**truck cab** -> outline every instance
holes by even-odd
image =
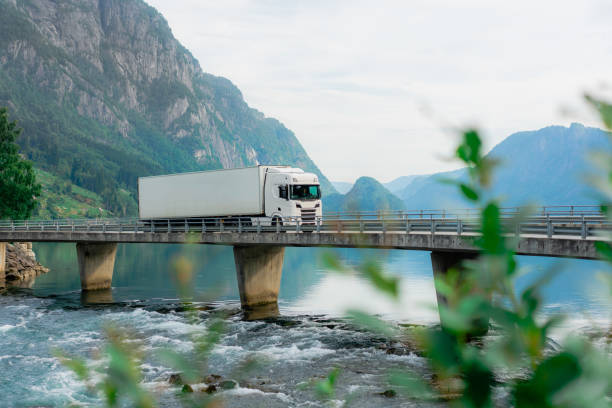
[[[266,172],[265,191],[265,215],[269,218],[272,225],[279,223],[287,225],[293,225],[299,220],[306,225],[315,225],[317,217],[322,217],[321,191],[318,176],[312,173],[305,173],[302,169],[286,167],[269,167]]]

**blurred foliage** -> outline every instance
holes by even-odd
[[[607,333],[605,344],[595,344],[588,337],[575,334],[565,337],[559,350],[549,347],[549,334],[563,320],[560,315],[545,316],[541,314],[543,289],[555,274],[554,270],[549,271],[519,293],[515,293],[515,280],[518,274],[514,249],[516,245],[515,225],[529,212],[523,212],[510,219],[501,216],[499,201],[492,197],[489,190],[496,163],[483,155],[481,137],[476,130],[470,129],[462,133],[455,155],[468,169],[469,181],[452,181],[464,197],[480,208],[478,236],[469,238],[478,251],[477,259],[466,259],[435,280],[441,321],[441,328],[416,329],[416,337],[425,354],[433,375],[429,382],[422,381],[422,376],[400,371],[389,374],[389,383],[407,397],[428,400],[447,400],[457,407],[493,407],[496,386],[507,389],[511,406],[520,407],[609,407],[612,403],[612,333]],[[381,293],[397,298],[396,283],[389,277],[381,281],[382,272],[376,263],[367,263],[359,269]],[[606,154],[601,161],[602,175],[597,185],[603,194],[602,207],[612,222],[612,212],[608,211],[608,203],[612,203],[612,155]],[[387,323],[364,312],[350,310],[347,316],[365,328],[379,334],[401,338]],[[612,130],[612,105],[587,95],[586,100],[600,113],[608,131]],[[601,257],[612,266],[612,245],[602,242],[597,244]],[[608,283],[612,294],[612,280],[609,272],[602,277]],[[480,337],[490,329],[490,323],[496,336]],[[339,261],[327,260],[329,266],[337,265]]]
[[[92,369],[84,359],[68,356],[59,351],[55,352],[56,357],[68,368],[75,373],[78,379],[84,382],[90,392],[102,394],[107,407],[118,407],[125,401],[129,402],[131,406],[139,408],[150,408],[154,406],[154,401],[152,397],[141,385],[142,377],[139,366],[143,355],[140,345],[129,332],[109,326],[105,330],[106,340],[102,355],[106,362],[102,368]]]
[[[340,371],[338,368],[334,368],[324,380],[317,382],[315,387],[318,397],[324,399],[328,399],[334,397],[335,393],[335,387],[338,375],[339,375]]]
[[[475,408],[496,406],[495,396],[502,387],[511,407],[610,407],[612,400],[612,334],[608,333],[602,344],[595,344],[589,337],[573,334],[564,339],[558,348],[549,346],[550,333],[562,320],[561,315],[542,315],[542,291],[556,272],[552,270],[537,279],[519,293],[514,292],[518,272],[514,249],[516,245],[516,226],[528,213],[522,212],[509,219],[501,216],[499,202],[488,191],[496,163],[483,155],[479,132],[470,129],[464,132],[454,155],[468,168],[469,180],[454,182],[459,191],[479,208],[479,235],[467,238],[478,250],[478,256],[461,262],[435,280],[441,321],[441,327],[411,329],[419,347],[424,351],[432,376],[425,381],[423,375],[401,370],[389,373],[389,396],[398,392],[408,398],[430,401],[447,400],[452,406]],[[109,340],[104,354],[105,364],[95,377],[85,361],[57,354],[61,361],[93,391],[102,393],[108,406],[113,407],[124,399],[139,407],[155,406],[154,398],[143,388],[138,367],[143,355],[132,338],[112,328],[108,333]],[[201,320],[198,310],[191,305],[193,267],[186,257],[180,256],[173,260],[172,267],[188,320],[194,327],[192,334],[193,352],[187,356],[166,349],[160,356],[166,364],[178,370],[186,383],[201,383],[212,350],[222,337],[225,323],[222,316]],[[356,269],[378,290],[397,301],[399,291],[399,280],[382,272],[379,262],[366,262]],[[354,323],[382,336],[401,340],[406,332],[364,311],[352,310],[346,314]],[[335,368],[324,379],[311,384],[320,399],[335,399],[340,370]],[[183,387],[181,400],[185,406],[202,407],[214,405],[219,401],[207,393],[194,393],[188,384]],[[591,97],[586,98],[601,114],[604,122],[610,129],[612,112],[610,106]],[[612,189],[612,156],[603,161],[603,183]],[[597,247],[603,259],[612,265],[612,246],[600,242]],[[347,269],[335,257],[327,255],[324,260],[328,267],[347,273]],[[612,217],[608,210],[612,197],[604,191],[602,210]],[[247,361],[240,369],[246,371],[258,362]],[[608,283],[612,294],[610,272],[602,277]],[[493,326],[494,336],[482,337]]]
[[[81,358],[68,356],[59,350],[55,352],[56,357],[82,381],[90,392],[97,393],[103,397],[107,407],[117,407],[125,403],[136,408],[148,408],[158,406],[155,395],[143,385],[140,367],[144,354],[136,335],[123,328],[107,327],[105,331],[107,339],[102,351],[97,357],[96,361],[90,364]],[[181,301],[181,307],[192,329],[188,335],[193,349],[188,353],[179,353],[170,349],[164,349],[158,352],[155,357],[169,367],[177,371],[175,383],[182,387],[178,393],[181,404],[187,407],[219,407],[219,398],[207,392],[194,392],[190,384],[204,383],[208,372],[208,359],[215,346],[221,341],[225,328],[225,316],[221,314],[210,316],[203,320],[198,309],[193,305],[193,265],[186,256],[181,254],[171,261],[171,268]],[[255,363],[248,361],[239,367],[247,373]]]

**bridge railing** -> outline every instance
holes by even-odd
[[[459,218],[463,219],[473,217],[477,217],[480,213],[480,209],[476,208],[465,208],[461,209],[434,209],[400,210],[360,211],[326,212],[324,217],[329,220],[336,219],[355,218],[359,219],[394,218],[444,219],[449,218]],[[531,209],[530,213],[534,215],[555,217],[562,216],[603,216],[600,206],[590,205],[558,205],[554,206],[535,207]],[[502,207],[500,211],[501,217],[512,217],[517,215],[526,210],[525,207]]]
[[[316,218],[285,217],[281,222],[250,217],[198,218],[142,220],[134,218],[42,220],[12,221],[0,220],[0,232],[13,232],[98,233],[242,233],[250,232],[261,233],[389,233],[438,234],[476,234],[479,228],[479,222],[476,211],[467,211],[462,215],[442,210],[421,210],[417,212],[335,213]],[[604,231],[612,231],[612,226],[596,206],[557,206],[544,207],[538,212],[516,224],[513,217],[520,212],[518,208],[503,209],[502,225],[507,233],[527,235],[570,236],[583,238],[600,237]]]

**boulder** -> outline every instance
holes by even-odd
[[[217,386],[215,384],[211,384],[207,386],[204,391],[209,394],[215,393],[217,390]]]
[[[176,374],[171,374],[168,381],[171,384],[176,385],[180,385],[184,384],[183,380],[180,373],[174,373]]]
[[[238,385],[238,383],[236,381],[232,380],[224,380],[219,383],[219,386],[221,389],[228,390],[236,388]]]
[[[205,383],[208,384],[215,383],[219,382],[222,378],[222,376],[214,374],[209,374],[204,380]]]
[[[378,394],[388,398],[391,398],[396,396],[396,391],[392,389],[388,389],[384,391]]]
[[[22,282],[32,282],[38,276],[50,270],[37,262],[31,243],[15,243],[6,245],[6,263],[5,278],[8,284],[12,286],[23,286]]]

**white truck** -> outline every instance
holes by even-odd
[[[196,172],[146,177],[139,177],[138,184],[139,216],[141,220],[153,222],[157,220],[187,220],[195,218],[214,219],[241,220],[264,226],[283,224],[294,225],[298,221],[304,224],[315,224],[316,218],[322,216],[321,190],[317,175],[287,166],[270,166],[260,165],[254,167]]]

